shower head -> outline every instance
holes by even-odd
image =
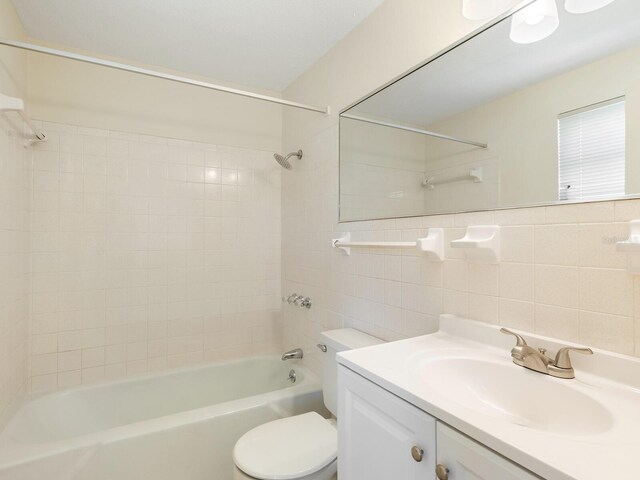
[[[303,154],[302,150],[297,150],[299,151],[290,153],[284,157],[281,155],[276,153],[274,156],[275,160],[284,168],[288,170],[292,170],[292,166],[289,160],[290,157],[295,156],[300,160],[302,158]]]

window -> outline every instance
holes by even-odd
[[[559,200],[572,200],[595,199],[620,196],[625,194],[625,165],[626,161],[625,142],[625,99],[622,97],[559,115],[558,124],[559,158]]]

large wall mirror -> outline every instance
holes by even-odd
[[[518,6],[513,14],[500,19],[341,113],[340,120],[340,221],[401,217],[622,198],[640,195],[640,5],[638,0],[539,0],[531,4]],[[607,4],[596,10],[573,14],[571,4]],[[543,3],[546,10],[536,16],[524,10]],[[545,23],[546,32],[533,28]],[[547,36],[534,42],[536,36]]]

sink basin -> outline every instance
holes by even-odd
[[[573,380],[560,380],[507,363],[503,363],[474,358],[439,358],[421,362],[418,368],[421,379],[429,388],[468,409],[528,428],[536,429],[559,434],[578,435],[591,435],[606,432],[613,426],[613,417],[603,405],[578,389],[567,384]]]

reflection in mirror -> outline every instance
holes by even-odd
[[[505,18],[340,114],[340,220],[344,221],[398,217],[620,198],[640,195],[640,135],[636,134],[640,125],[640,21],[637,0],[616,0],[597,10],[582,14],[569,13],[564,0],[556,2],[559,27],[541,41],[525,44],[512,40],[512,18]],[[568,8],[576,2],[566,2]]]

